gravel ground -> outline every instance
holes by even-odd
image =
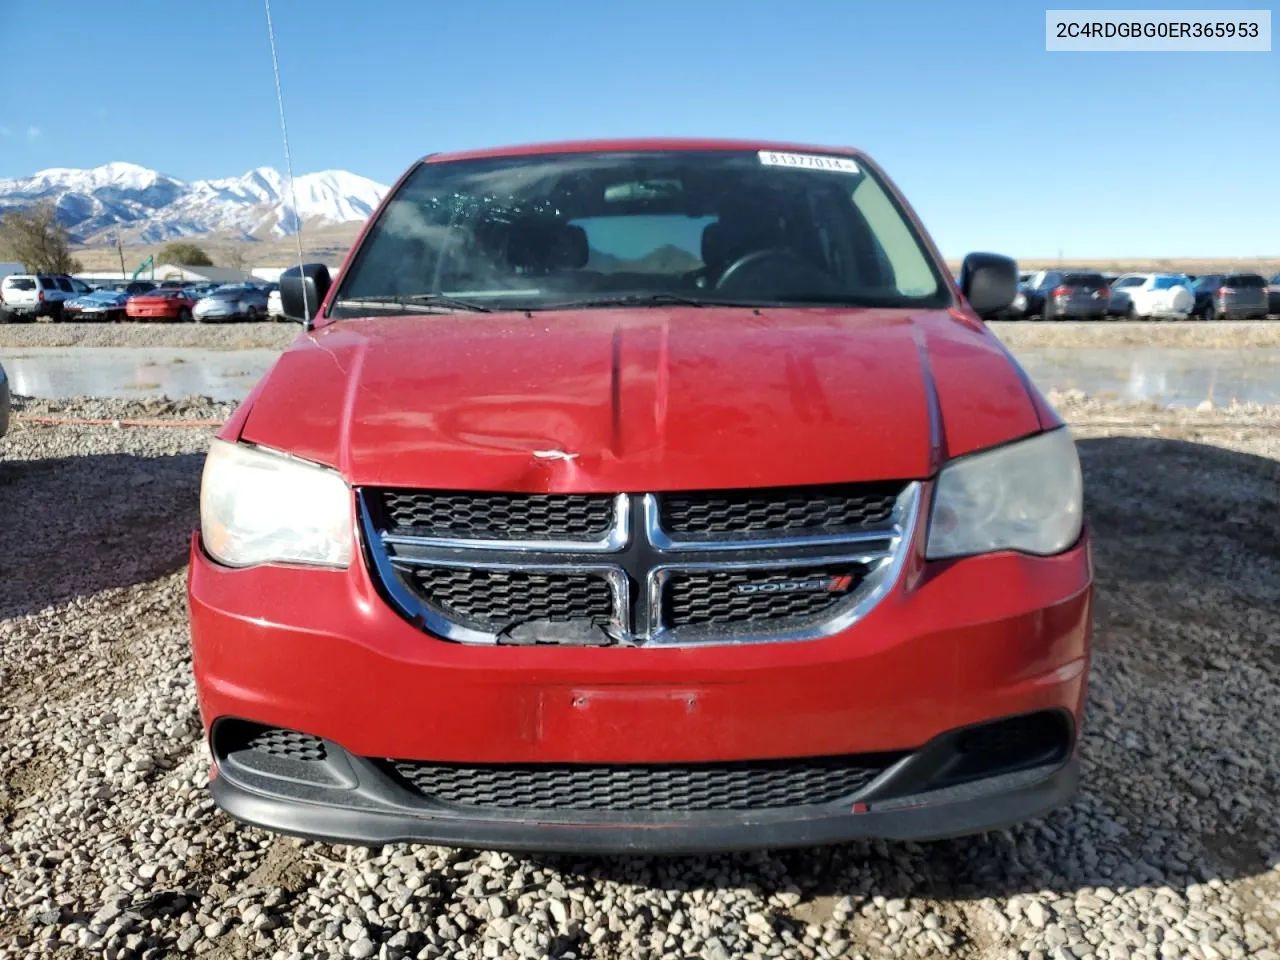
[[[0,349],[30,347],[138,347],[142,348],[199,347],[218,349],[285,348],[301,331],[300,325],[289,322],[211,324],[141,323],[112,324],[72,323],[0,324]]]
[[[1176,322],[996,322],[989,325],[1012,350],[1021,347],[1081,347],[1114,348],[1139,346],[1204,349],[1222,349],[1260,347],[1280,347],[1280,322],[1270,321]]]
[[[1280,564],[1280,407],[1179,411],[1109,404],[1072,395],[1053,398],[1075,425],[1085,465],[1099,579],[1098,636],[1084,749],[1084,787],[1069,809],[1007,831],[927,845],[871,843],[777,853],[672,859],[524,857],[405,845],[374,852],[285,839],[234,824],[209,802],[184,626],[183,565],[208,429],[39,426],[20,420],[0,446],[0,507],[6,548],[0,595],[0,957],[347,957],[806,958],[1167,958],[1280,960]],[[24,403],[20,412],[45,416],[216,419],[230,408],[200,400],[141,402],[94,401]]]
[[[1280,322],[1268,321],[1201,323],[1177,322],[1111,322],[1007,322],[991,323],[991,327],[1011,348],[1067,346],[1094,347],[1149,346],[1201,348],[1236,348],[1280,346]],[[81,346],[202,347],[217,349],[284,348],[301,330],[295,323],[188,324],[148,323],[110,324],[0,324],[0,348]]]

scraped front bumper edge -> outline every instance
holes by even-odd
[[[858,839],[933,840],[985,832],[1042,816],[1071,801],[1079,783],[1079,759],[1074,754],[1066,761],[912,795],[848,804],[841,809],[794,809],[778,815],[759,811],[723,811],[712,815],[659,815],[644,822],[571,822],[511,816],[471,816],[453,811],[424,812],[392,807],[354,806],[324,802],[323,792],[302,788],[293,795],[261,792],[220,774],[214,778],[210,789],[217,804],[234,818],[272,831],[327,842],[376,847],[391,843],[416,842],[476,849],[550,853],[631,854],[688,854],[829,844]]]

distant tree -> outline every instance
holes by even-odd
[[[238,271],[243,272],[246,260],[244,252],[237,246],[231,246],[219,257],[225,267]]]
[[[183,266],[212,266],[213,262],[206,252],[198,245],[191,242],[178,241],[167,244],[158,255],[158,261]]]
[[[69,235],[64,227],[57,222],[55,206],[46,200],[26,210],[9,212],[0,218],[0,250],[7,258],[21,263],[28,271],[50,273],[72,273],[81,270],[81,263],[71,255]]]

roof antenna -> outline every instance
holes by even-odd
[[[303,251],[301,239],[301,218],[298,211],[284,105],[278,65],[277,52],[271,13],[270,0],[264,0],[277,102],[281,125],[286,168],[288,178],[290,201],[295,222],[295,234],[300,281],[302,289],[304,310],[304,330],[310,330],[312,326],[312,318],[303,271]]]

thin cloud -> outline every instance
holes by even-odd
[[[12,133],[10,129],[5,126],[0,126],[0,138],[7,138],[11,137]]]
[[[34,141],[40,139],[42,136],[42,130],[37,126],[29,126],[26,132],[26,136],[29,141]]]

